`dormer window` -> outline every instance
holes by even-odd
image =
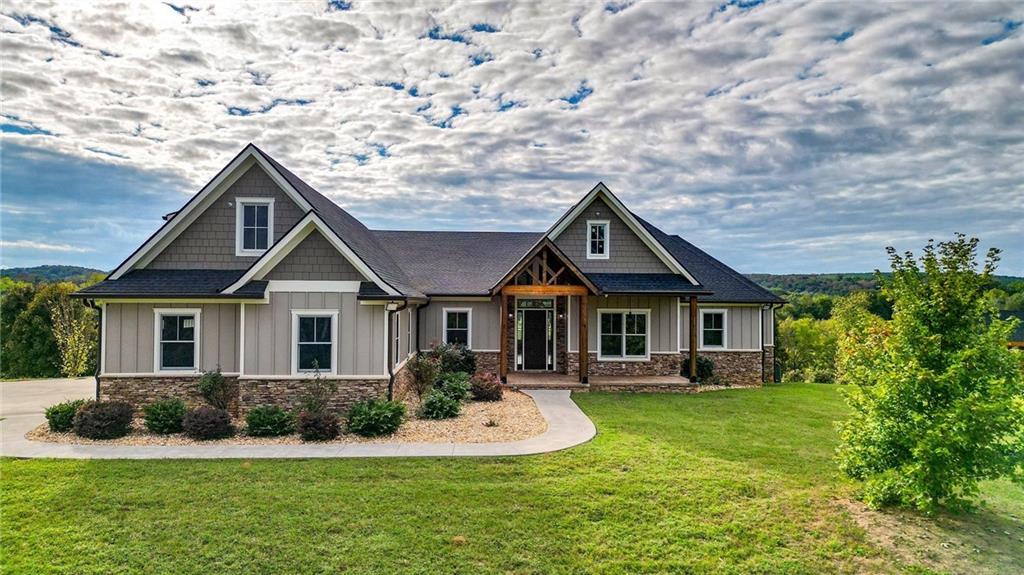
[[[273,241],[273,214],[274,198],[236,198],[236,256],[252,256],[261,255],[269,248]]]
[[[587,245],[587,259],[609,259],[609,221],[587,221],[588,234]]]

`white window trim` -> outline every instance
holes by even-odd
[[[729,348],[728,343],[728,308],[698,308],[699,317],[698,326],[698,350],[725,350]],[[721,313],[723,317],[723,325],[722,329],[723,335],[723,345],[719,346],[706,346],[704,343],[703,333],[704,329],[704,317],[705,313]]]
[[[338,370],[338,321],[339,311],[319,309],[317,310],[291,310],[292,319],[291,342],[291,375],[311,377],[314,372],[310,370],[298,370],[298,353],[299,317],[332,317],[331,334],[331,370],[320,370],[321,374],[328,375],[336,375]]]
[[[274,243],[274,198],[268,197],[235,197],[236,217],[235,233],[236,237],[236,256],[245,256],[247,257],[263,255]],[[243,249],[243,207],[246,205],[268,205],[268,243],[266,249]]]
[[[597,339],[596,343],[598,356],[598,361],[619,362],[627,362],[650,361],[651,328],[650,317],[650,309],[615,309],[599,308],[597,311]],[[601,319],[602,314],[627,314],[646,315],[645,322],[645,352],[644,356],[606,356],[602,354],[601,347],[601,338],[602,334],[601,329],[602,324]],[[623,318],[623,338],[625,335],[625,318]]]
[[[410,307],[406,310],[407,312],[406,332],[407,346],[407,350],[406,359],[412,356],[413,352],[412,339],[412,331],[411,329],[413,321],[413,308]]]
[[[586,234],[586,249],[587,259],[609,259],[610,253],[610,220],[587,220]],[[595,225],[603,225],[605,229],[604,240],[605,249],[603,254],[595,254],[591,252],[591,227]]]
[[[450,312],[463,312],[467,313],[467,349],[473,349],[472,342],[473,342],[472,333],[472,327],[473,323],[472,318],[472,308],[449,308],[443,308],[442,319],[443,322],[442,327],[443,340],[446,345],[448,342],[448,336],[447,317]]]
[[[200,372],[201,359],[200,355],[201,347],[200,343],[201,331],[201,308],[154,308],[154,373],[196,373]],[[162,317],[166,315],[193,315],[195,320],[194,335],[194,366],[190,368],[162,368],[161,334]]]
[[[391,335],[393,348],[392,352],[393,358],[393,366],[397,366],[400,362],[402,358],[400,357],[401,337],[401,318],[402,314],[399,312],[393,314],[395,318],[395,329],[393,334]]]

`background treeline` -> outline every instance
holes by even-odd
[[[94,373],[98,338],[96,312],[84,305],[82,300],[69,298],[70,294],[83,287],[101,280],[105,275],[89,269],[70,266],[41,266],[40,273],[6,270],[0,275],[0,378],[15,378],[77,376]],[[32,280],[12,279],[11,275]],[[67,277],[78,281],[64,281]],[[55,279],[47,281],[48,276]]]
[[[893,305],[880,293],[875,274],[795,274],[787,275],[749,274],[750,278],[784,298],[788,303],[776,311],[777,324],[776,335],[776,358],[780,362],[784,381],[834,382],[836,375],[836,356],[838,347],[839,329],[832,316],[833,310],[842,299],[858,293],[865,293],[860,305],[866,305],[868,311],[884,319],[891,319]],[[1024,278],[1005,276],[993,276],[985,294],[1000,311],[1024,311]]]

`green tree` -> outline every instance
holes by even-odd
[[[53,330],[53,309],[56,302],[78,289],[74,284],[66,282],[33,286],[17,282],[3,291],[0,316],[0,369],[5,377],[56,377],[60,375],[60,354]],[[97,338],[94,314],[79,301],[72,301],[71,305],[76,315],[89,318],[83,326],[88,341],[95,342]],[[93,370],[95,359],[90,352],[86,372]]]
[[[70,299],[69,292],[57,292],[50,307],[52,331],[59,354],[60,372],[66,377],[78,377],[88,372],[97,344],[95,321],[91,310],[78,301]]]
[[[838,334],[835,321],[830,319],[818,320],[806,317],[797,319],[787,318],[779,321],[776,333],[777,350],[786,380],[825,383],[832,383],[835,379],[835,365]]]
[[[864,481],[864,499],[873,506],[895,504],[929,510],[941,504],[962,504],[976,495],[979,480],[1007,477],[1024,482],[1024,378],[1018,353],[1007,348],[1007,338],[1016,323],[992,318],[995,310],[984,292],[999,259],[997,250],[990,250],[980,274],[977,261],[977,239],[958,234],[954,241],[927,244],[919,261],[910,253],[900,255],[889,247],[892,274],[888,279],[878,274],[884,296],[894,304],[891,322],[868,312],[866,296],[851,298],[834,310],[841,327],[838,381],[851,384],[845,395],[854,415],[840,426],[841,443],[836,457],[843,472]]]

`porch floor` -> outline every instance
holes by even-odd
[[[598,388],[610,386],[659,387],[669,387],[673,386],[686,387],[693,385],[688,378],[679,375],[661,376],[589,376],[589,385],[584,385],[579,382],[577,376],[557,373],[537,372],[509,372],[507,376],[507,384],[512,387],[522,389],[572,389],[583,390],[591,387]]]

